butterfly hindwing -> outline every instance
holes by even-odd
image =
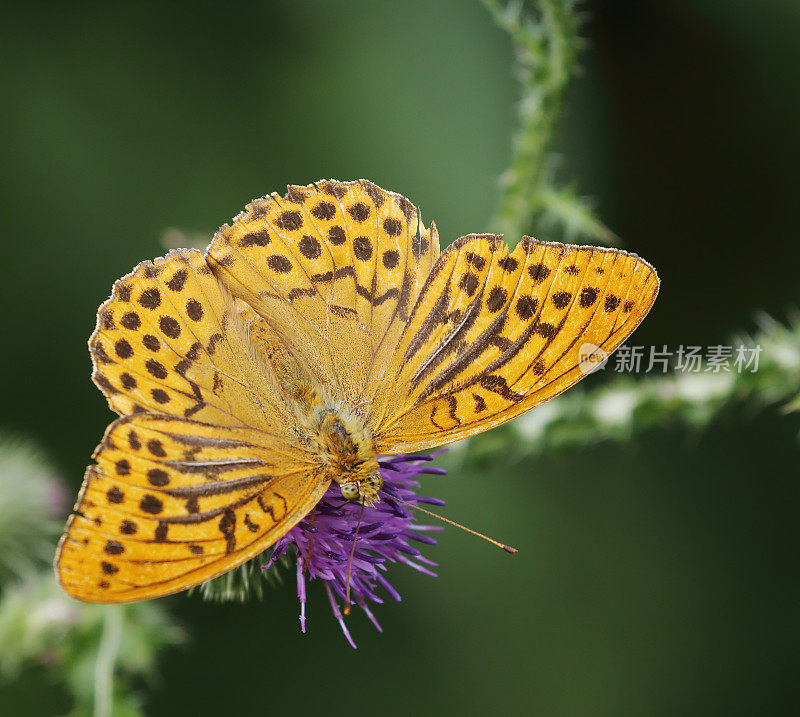
[[[289,530],[312,509],[330,483],[314,475],[310,457],[285,440],[243,427],[211,425],[190,420],[143,413],[123,418],[111,425],[95,454],[96,463],[87,470],[83,487],[56,556],[56,570],[63,588],[74,597],[91,602],[120,602],[155,597],[179,591],[222,573],[258,554]]]
[[[375,416],[379,450],[390,453],[424,449],[463,438],[500,424],[565,390],[586,375],[581,364],[587,346],[596,346],[606,354],[616,349],[641,321],[655,301],[659,280],[651,266],[636,256],[623,251],[541,242],[525,237],[510,254],[497,235],[471,235],[458,240],[442,254],[423,289],[400,342],[393,369],[395,375]]]

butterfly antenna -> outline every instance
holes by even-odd
[[[346,585],[346,592],[345,603],[343,607],[343,611],[344,615],[349,615],[351,602],[350,597],[350,584],[351,572],[357,538],[364,512],[364,502],[362,500],[360,513],[349,558]]]
[[[310,561],[312,553],[314,533],[311,531],[309,531],[309,546],[305,561],[304,560],[303,572],[304,576],[306,574],[309,568]],[[313,527],[316,510],[316,505],[310,515],[309,525]]]
[[[477,531],[471,529],[454,521],[439,515],[429,510],[403,500],[395,496],[391,496],[392,499],[418,511],[461,529],[480,538],[485,540],[511,554],[516,554],[518,550],[510,546],[501,543]]]

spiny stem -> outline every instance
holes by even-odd
[[[519,125],[512,142],[512,157],[508,168],[501,177],[501,198],[492,226],[512,243],[530,230],[534,221],[554,224],[567,236],[581,236],[590,240],[613,241],[614,235],[594,216],[588,203],[571,190],[555,186],[553,172],[554,159],[549,151],[560,114],[566,89],[577,68],[577,56],[581,43],[578,35],[579,21],[575,0],[537,0],[529,13],[522,1],[482,0],[500,27],[507,32],[514,45],[516,60],[516,72],[522,87],[518,113]]]

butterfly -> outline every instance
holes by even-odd
[[[635,255],[619,250],[522,239],[511,252],[498,235],[472,234],[459,238],[441,253],[435,224],[425,227],[415,206],[404,197],[361,179],[353,182],[322,181],[258,199],[216,233],[205,253],[182,248],[141,264],[115,284],[112,295],[100,308],[89,346],[94,365],[93,379],[120,418],[113,422],[96,450],[57,551],[55,566],[60,585],[72,596],[88,602],[123,602],[168,595],[222,574],[264,551],[312,511],[333,481],[339,484],[343,498],[369,506],[381,499],[377,455],[419,451],[466,438],[506,422],[574,385],[584,376],[585,345],[609,354],[631,334],[654,304],[660,282],[652,266]]]

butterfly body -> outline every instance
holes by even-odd
[[[373,441],[363,420],[354,412],[331,400],[323,400],[310,386],[303,397],[314,396],[304,420],[312,437],[314,452],[319,456],[322,476],[340,484],[343,497],[363,503],[368,507],[374,505],[379,499],[378,492],[382,486],[382,479],[378,471],[378,462]]]
[[[584,364],[598,352],[611,353],[632,333],[653,305],[660,285],[653,267],[635,255],[620,250],[537,241],[526,236],[511,250],[494,234],[461,236],[441,253],[434,223],[425,228],[415,206],[404,197],[361,179],[353,182],[325,181],[255,200],[229,225],[222,225],[205,253],[182,249],[141,265],[115,283],[112,296],[99,308],[96,329],[88,343],[94,366],[93,380],[119,415],[96,450],[56,556],[56,573],[67,593],[89,602],[122,602],[168,595],[215,577],[262,553],[311,512],[334,481],[345,498],[370,505],[378,500],[381,484],[377,456],[420,451],[465,438],[502,424],[566,390],[588,374]]]
[[[318,459],[317,472],[327,480],[340,483],[344,497],[371,506],[378,501],[378,492],[382,485],[374,442],[363,416],[344,404],[341,400],[331,396],[327,388],[315,384],[308,376],[280,346],[268,342],[263,349],[288,403],[292,405],[297,419],[298,437]]]

